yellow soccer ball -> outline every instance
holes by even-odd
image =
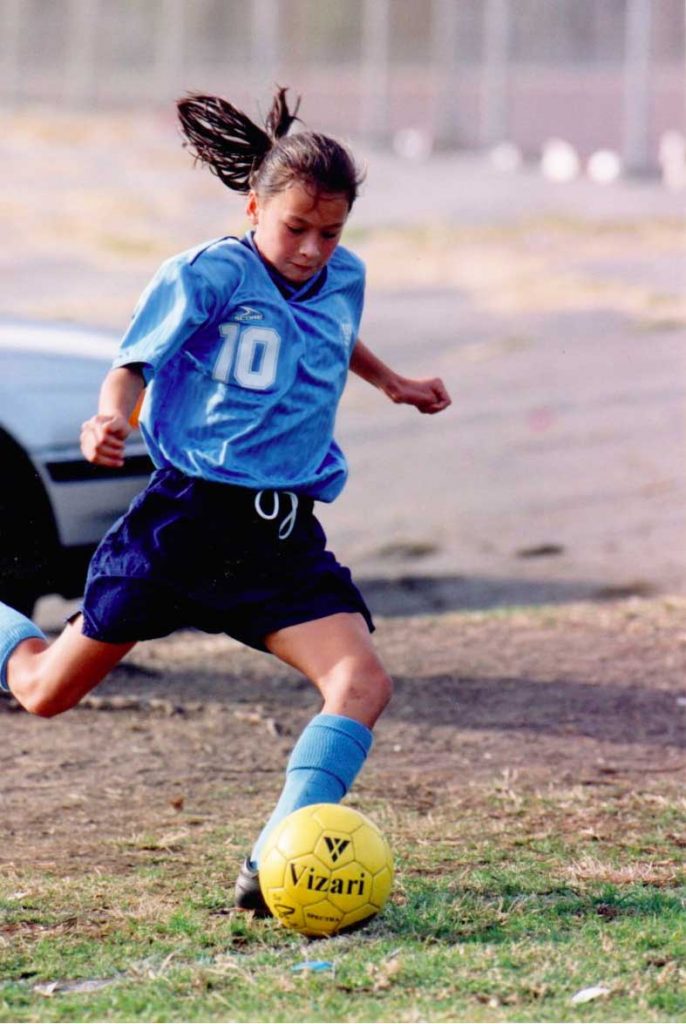
[[[322,803],[301,808],[287,817],[270,833],[260,858],[259,877],[263,896],[273,915],[285,926],[311,937],[327,936],[367,922],[382,910],[390,894],[393,878],[393,862],[391,850],[383,834],[371,820],[352,808],[338,804]]]

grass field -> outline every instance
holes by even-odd
[[[269,922],[255,921],[231,911],[227,875],[227,845],[244,847],[249,824],[158,841],[143,835],[134,840],[146,854],[135,872],[123,876],[91,875],[69,879],[24,875],[19,892],[3,881],[3,959],[0,1013],[2,1020],[311,1021],[683,1020],[686,1015],[686,928],[684,924],[683,799],[614,798],[611,787],[599,796],[554,788],[522,800],[505,785],[491,793],[478,817],[458,806],[426,816],[390,816],[380,807],[375,812],[393,839],[399,867],[394,896],[384,915],[362,933],[309,943]],[[573,1004],[575,993],[597,986],[605,990],[586,1004]],[[599,821],[610,834],[603,841],[585,821]],[[297,967],[312,960],[331,964],[321,972]]]
[[[673,599],[423,617],[379,622],[379,645],[393,670],[401,659],[407,671],[373,757],[350,801],[377,820],[391,840],[398,864],[394,893],[385,913],[361,933],[314,942],[231,909],[234,873],[277,784],[281,728],[290,734],[305,711],[303,690],[287,690],[255,652],[177,637],[146,646],[95,702],[48,726],[24,715],[5,714],[7,806],[15,855],[1,877],[0,1018],[4,1021],[677,1021],[686,1018],[686,900],[683,733],[684,603]],[[270,730],[275,776],[252,777],[238,758]],[[188,768],[205,750],[217,773],[204,782]],[[169,714],[156,711],[154,665],[165,667],[159,682],[171,706]],[[207,704],[203,712],[185,704],[173,672]],[[435,711],[430,741],[415,702],[418,695]],[[161,763],[158,779],[142,748],[155,748]],[[54,729],[54,778],[44,770]],[[112,766],[137,743],[130,765]],[[502,663],[510,666],[509,680],[493,672]],[[34,818],[27,802],[29,789],[35,794]],[[223,692],[225,708],[208,699]],[[225,761],[212,746],[223,740]],[[322,971],[302,966],[324,961]],[[169,789],[182,776],[184,790]]]

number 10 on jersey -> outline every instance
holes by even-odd
[[[230,383],[232,379],[242,387],[258,390],[269,389],[276,381],[278,357],[281,338],[274,328],[253,325],[245,326],[234,322],[220,325],[223,342],[216,359],[212,375],[214,379],[226,384]]]

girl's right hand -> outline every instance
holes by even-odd
[[[132,429],[127,419],[120,414],[97,414],[82,424],[80,439],[81,449],[84,456],[89,462],[99,465],[112,468],[121,468],[124,464],[124,456],[125,442]]]

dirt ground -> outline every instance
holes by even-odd
[[[375,749],[355,791],[362,806],[398,807],[425,815],[446,804],[475,815],[494,788],[612,787],[617,794],[682,788],[686,775],[686,598],[658,595],[686,592],[683,534],[683,197],[624,183],[611,193],[577,182],[564,193],[527,172],[515,180],[496,179],[479,164],[439,157],[431,165],[393,168],[381,157],[370,159],[369,185],[350,239],[369,262],[369,324],[384,353],[399,357],[406,373],[442,373],[456,396],[451,413],[419,424],[356,383],[346,400],[343,441],[354,468],[349,489],[326,523],[338,555],[351,564],[378,617],[377,643],[396,682],[396,697],[378,727]],[[319,703],[308,684],[273,660],[221,638],[183,633],[138,647],[101,688],[78,708],[54,721],[36,720],[0,698],[2,797],[0,863],[64,874],[84,870],[124,870],[135,862],[149,834],[163,846],[184,830],[252,818],[258,828],[279,789],[284,763],[299,731]],[[241,202],[227,199],[210,176],[190,171],[169,116],[69,116],[28,110],[5,120],[0,148],[2,257],[0,299],[4,314],[121,327],[154,266],[172,253],[242,225]],[[499,606],[540,603],[526,611],[498,610]]]
[[[629,600],[604,604],[574,604],[561,608],[379,619],[377,635],[379,647],[396,682],[396,698],[378,726],[374,751],[354,792],[360,805],[429,814],[433,808],[456,807],[455,830],[463,813],[476,815],[499,786],[522,792],[609,786],[618,797],[636,791],[674,792],[686,782],[686,600]],[[179,633],[167,639],[139,645],[101,688],[78,708],[53,721],[38,720],[20,711],[11,699],[0,700],[3,794],[1,859],[6,868],[46,870],[59,876],[79,871],[124,871],[135,865],[149,835],[161,848],[198,825],[221,827],[235,818],[260,823],[278,792],[285,759],[300,729],[319,704],[309,684],[268,656],[247,650],[226,638]]]

